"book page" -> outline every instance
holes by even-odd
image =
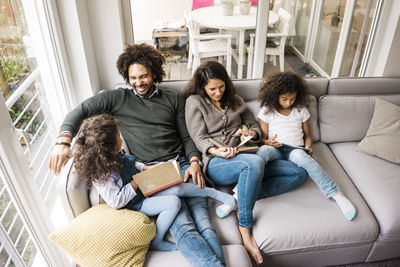
[[[240,147],[247,143],[248,141],[252,139],[252,136],[245,136],[243,140],[237,147]]]

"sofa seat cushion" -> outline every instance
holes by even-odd
[[[374,214],[380,226],[380,237],[391,239],[395,238],[400,239],[400,211],[399,207],[400,199],[400,165],[389,162],[381,159],[358,151],[356,148],[359,143],[356,142],[331,144],[330,147],[338,160],[354,183]]]
[[[371,212],[356,188],[337,161],[327,145],[319,142],[313,144],[314,157],[357,208],[357,214],[354,220],[350,222],[346,220],[339,208],[333,200],[326,199],[315,183],[309,178],[306,183],[291,192],[257,201],[254,211],[255,224],[253,230],[256,241],[263,253],[269,255],[300,253],[316,251],[326,251],[342,247],[349,247],[349,251],[353,248],[365,246],[365,248],[354,255],[355,260],[363,261],[368,253],[371,245],[378,235],[378,226]]]
[[[182,255],[179,251],[168,252],[156,251],[149,251],[147,255],[144,267],[164,267],[168,266],[181,267],[190,267],[192,266]],[[223,247],[225,262],[226,260],[226,266],[233,267],[243,267],[252,266],[251,261],[244,246],[240,245],[224,245]]]

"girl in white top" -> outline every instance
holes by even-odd
[[[352,203],[341,193],[338,187],[335,183],[311,156],[313,155],[312,142],[308,121],[310,114],[307,109],[309,102],[307,88],[303,79],[296,74],[289,72],[284,72],[273,75],[266,79],[261,87],[258,98],[261,103],[261,109],[258,114],[259,123],[262,131],[264,145],[258,150],[257,154],[263,158],[266,162],[276,159],[286,159],[305,169],[311,178],[319,187],[326,198],[333,198],[336,202],[344,214],[347,220],[351,221],[356,216],[356,210]]]

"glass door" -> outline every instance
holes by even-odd
[[[374,36],[373,26],[377,24],[378,11],[383,1],[373,0],[331,0],[327,1],[303,0],[297,0],[296,7],[296,30],[297,34],[293,39],[293,45],[295,50],[304,61],[307,62],[320,73],[327,77],[350,76],[363,76],[360,66],[367,64],[369,49],[365,49]]]

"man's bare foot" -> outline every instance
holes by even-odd
[[[250,228],[246,228],[239,226],[239,230],[242,238],[243,243],[248,252],[253,259],[256,264],[259,265],[263,262],[263,258],[259,249],[252,235],[251,230]]]

